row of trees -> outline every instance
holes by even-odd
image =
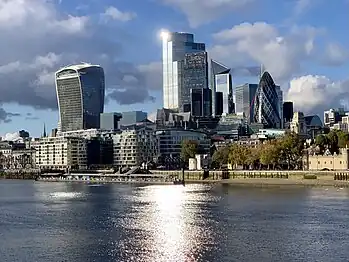
[[[331,153],[331,154],[338,153],[339,153],[339,148],[344,148],[348,146],[349,146],[349,134],[344,132],[340,130],[333,130],[326,134],[322,134],[317,136],[315,140],[315,145],[318,146],[320,154],[324,153],[327,148]]]
[[[229,146],[223,147],[214,152],[212,159],[212,166],[216,168],[222,168],[228,164],[230,164],[235,168],[239,166],[245,169],[260,169],[264,168],[271,169],[298,169],[301,167],[304,144],[301,138],[295,134],[290,133],[279,139],[270,140],[253,148],[237,144],[233,144]]]

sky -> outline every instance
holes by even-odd
[[[319,114],[322,119],[323,110],[342,106],[349,110],[349,15],[349,0],[191,0],[7,0],[0,0],[0,136],[23,129],[30,132],[32,136],[41,136],[45,124],[48,131],[57,126],[58,114],[54,80],[54,72],[65,65],[82,62],[102,65],[105,71],[106,83],[106,99],[105,112],[119,112],[135,110],[142,110],[151,113],[162,106],[162,85],[161,42],[159,33],[162,29],[194,33],[196,42],[205,42],[210,57],[232,68],[241,68],[263,64],[284,91],[284,100],[294,101],[295,109],[308,114]],[[257,77],[251,77],[247,80],[241,71],[233,76],[234,85],[242,84],[246,81],[258,83]]]

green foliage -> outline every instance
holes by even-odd
[[[328,148],[332,154],[334,153],[338,153],[339,149],[340,148],[344,148],[348,146],[349,146],[349,134],[344,132],[340,130],[332,130],[327,134],[322,134],[317,136],[315,140],[315,144],[320,148],[320,152],[322,153]]]
[[[195,156],[195,154],[197,154],[199,149],[199,145],[197,141],[189,140],[183,140],[181,144],[181,158],[184,162],[188,162],[189,160],[189,158],[194,158]]]
[[[260,156],[260,160],[261,164],[266,165],[270,168],[271,164],[274,168],[276,164],[277,165],[280,159],[281,148],[281,144],[280,141],[275,140],[271,140],[262,145],[261,150]]]
[[[228,164],[229,158],[229,152],[230,148],[227,146],[220,148],[213,153],[212,160],[212,165],[217,168],[221,169],[223,165],[224,165]]]

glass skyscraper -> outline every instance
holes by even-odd
[[[280,102],[282,94],[280,88],[275,85],[274,81],[271,76],[268,72],[264,72],[261,78],[256,92],[254,110],[254,118],[255,122],[263,124],[266,128],[281,128],[282,124],[280,114],[281,114],[280,110],[281,104]]]
[[[235,89],[235,107],[236,113],[240,113],[243,112],[246,118],[248,123],[252,123],[254,118],[254,108],[255,96],[258,86],[257,84],[250,84],[246,83],[246,84],[239,86],[238,85]]]
[[[232,78],[230,72],[231,69],[218,62],[214,60],[211,60],[211,75],[213,90],[212,95],[213,93],[213,97],[212,101],[216,101],[215,96],[216,92],[222,92],[223,94],[223,114],[228,114],[235,113],[235,105],[234,107],[232,96],[233,96],[232,85]],[[215,111],[215,105],[213,105],[214,115],[218,115]]]
[[[60,117],[59,122],[59,130],[62,132],[86,129],[95,128],[99,128],[100,122],[100,114],[103,113],[104,108],[105,86],[105,80],[103,68],[97,65],[85,64],[72,65],[65,67],[56,72],[55,76],[56,90]]]
[[[186,54],[183,66],[183,86],[179,90],[179,112],[190,112],[190,106],[191,102],[190,95],[190,89],[201,89],[208,88],[208,72],[207,53],[203,51],[204,52],[199,52]]]
[[[162,42],[163,76],[163,107],[167,109],[172,109],[179,110],[181,102],[180,101],[180,95],[182,91],[183,85],[183,69],[185,57],[186,54],[195,53],[202,51],[205,51],[205,43],[195,43],[193,34],[177,32],[171,33],[162,33]]]

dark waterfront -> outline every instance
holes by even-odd
[[[80,262],[95,261],[267,261],[349,261],[349,190],[332,188],[263,188],[235,187],[227,185],[149,186],[140,187],[120,184],[97,185],[1,180],[0,185],[0,257],[2,262],[9,261],[75,261]]]

